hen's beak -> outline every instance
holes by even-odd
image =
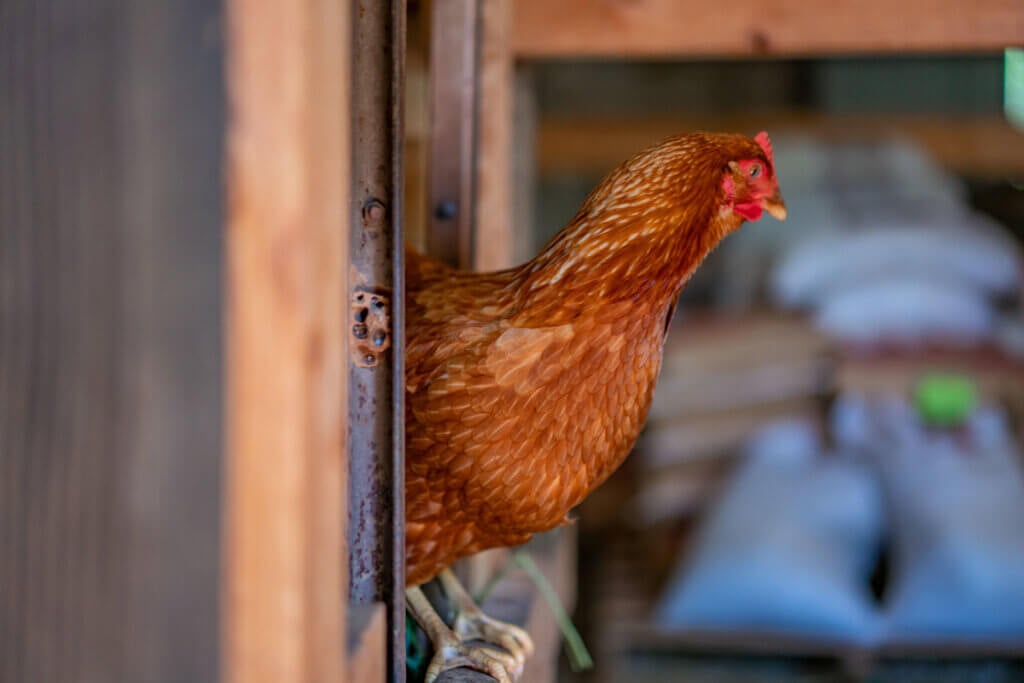
[[[779,221],[785,221],[787,216],[787,211],[785,203],[778,189],[776,189],[772,197],[765,199],[763,204],[764,210]]]

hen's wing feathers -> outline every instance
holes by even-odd
[[[484,274],[453,270],[440,262],[406,247],[406,299],[407,307],[406,342],[407,392],[415,393],[433,378],[458,372],[460,366],[469,366],[487,356],[488,347],[499,338],[507,324],[505,320],[509,305],[501,303],[501,293],[508,283],[512,271]]]

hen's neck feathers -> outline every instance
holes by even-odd
[[[647,304],[659,311],[676,298],[686,281],[707,254],[725,236],[739,227],[743,220],[730,211],[723,211],[722,173],[733,151],[695,136],[686,136],[641,154],[614,170],[588,197],[569,225],[551,240],[535,259],[515,270],[511,287],[518,300],[516,308],[536,324],[538,318],[551,317],[553,325],[570,320],[577,311],[604,302],[632,301]]]

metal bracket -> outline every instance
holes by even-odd
[[[350,348],[354,365],[365,368],[374,368],[379,364],[381,355],[389,349],[392,343],[390,305],[390,296],[364,289],[356,288],[352,295],[351,310]]]

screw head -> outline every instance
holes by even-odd
[[[457,215],[458,209],[457,203],[453,200],[443,200],[436,205],[434,212],[435,217],[442,220],[451,220]]]
[[[372,224],[379,224],[384,221],[386,214],[386,207],[378,198],[370,198],[364,204],[362,210],[362,215],[365,222]]]

